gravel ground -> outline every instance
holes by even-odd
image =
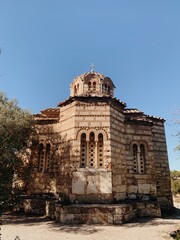
[[[180,219],[176,218],[163,219],[161,218],[151,219],[149,218],[139,219],[133,222],[122,225],[113,226],[91,225],[63,225],[47,220],[43,217],[33,217],[17,216],[5,215],[3,218],[3,223],[0,227],[1,227],[1,231],[0,240],[66,240],[104,240],[145,240],[165,240],[172,239],[169,235],[170,232],[174,230],[180,229]],[[175,206],[179,206],[179,204]]]

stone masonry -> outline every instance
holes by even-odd
[[[125,103],[119,100],[114,97],[114,85],[111,79],[97,72],[91,71],[75,78],[71,83],[69,99],[62,102],[55,108],[46,109],[35,115],[36,123],[36,134],[32,142],[31,155],[31,160],[34,164],[34,169],[32,173],[33,180],[29,185],[28,194],[53,194],[73,204],[97,204],[101,203],[106,204],[114,204],[129,200],[142,201],[153,201],[166,203],[172,206],[172,198],[170,184],[170,176],[165,135],[164,126],[164,119],[157,117],[147,115],[137,109],[128,109]]]

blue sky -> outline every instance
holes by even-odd
[[[16,98],[22,108],[30,109],[34,114],[47,107],[55,107],[57,103],[69,97],[69,85],[74,77],[90,70],[90,63],[96,64],[95,71],[102,73],[112,79],[116,87],[115,96],[125,102],[129,108],[138,108],[147,114],[166,118],[166,131],[170,168],[180,170],[180,154],[174,150],[180,139],[173,136],[180,128],[173,123],[180,118],[177,113],[180,108],[180,80],[180,0],[89,0],[0,0],[0,46],[2,50],[0,57],[0,90],[4,91],[9,98]]]

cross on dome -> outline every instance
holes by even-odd
[[[95,65],[93,63],[89,66],[91,66],[91,72],[94,72]]]

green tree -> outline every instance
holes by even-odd
[[[171,187],[173,195],[179,194],[180,192],[180,171],[174,170],[175,171],[171,171]]]
[[[28,153],[27,149],[30,142],[30,136],[33,130],[33,119],[32,114],[20,108],[16,100],[10,100],[0,91],[0,216],[5,210],[10,209],[11,206],[15,206],[18,201],[18,198],[20,194],[19,185],[17,180],[23,177],[23,175],[26,171],[27,167],[27,163],[26,159]]]

